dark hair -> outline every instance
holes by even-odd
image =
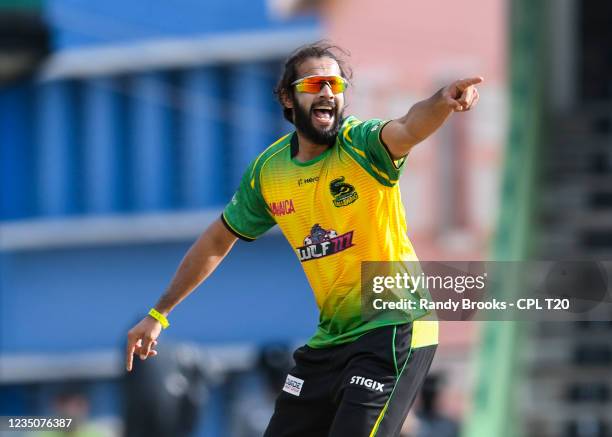
[[[293,123],[293,109],[284,107],[283,100],[283,94],[288,97],[292,96],[292,88],[291,84],[297,79],[297,69],[307,58],[320,58],[327,57],[336,61],[340,69],[342,77],[350,81],[352,77],[352,70],[346,64],[338,53],[350,57],[350,53],[346,50],[325,40],[321,40],[313,43],[302,46],[297,49],[289,56],[285,62],[282,74],[274,90],[274,92],[283,108],[283,115],[289,122]]]

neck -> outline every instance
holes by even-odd
[[[316,144],[303,135],[302,133],[296,130],[298,141],[298,150],[295,156],[295,160],[302,162],[306,162],[316,158],[328,149],[330,147],[326,144]]]

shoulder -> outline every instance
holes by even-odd
[[[377,119],[375,118],[362,121],[353,116],[350,116],[343,120],[338,135],[338,143],[340,148],[355,160],[358,164],[383,185],[388,187],[392,187],[396,184],[399,177],[403,162],[394,163],[381,137],[381,131],[388,120]]]
[[[352,115],[343,119],[338,134],[338,138],[343,146],[344,145],[360,148],[362,142],[369,140],[371,135],[377,138],[382,127],[387,121],[376,118],[363,121]]]
[[[248,176],[250,180],[250,183],[253,188],[258,187],[260,176],[263,170],[270,161],[276,157],[279,157],[281,153],[290,147],[291,138],[293,133],[289,133],[281,137],[269,146],[255,158],[249,167],[248,172]]]

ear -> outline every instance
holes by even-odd
[[[292,100],[286,91],[281,91],[281,99],[282,103],[285,108],[293,109],[294,105]]]

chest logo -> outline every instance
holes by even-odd
[[[331,181],[330,186],[330,191],[333,197],[334,197],[333,202],[334,206],[339,207],[350,205],[358,199],[358,194],[355,190],[354,186],[345,182],[345,178],[346,177],[342,176]]]
[[[319,181],[319,176],[313,176],[315,177],[304,178],[300,178],[297,182],[300,187],[303,185],[311,183],[314,183]]]
[[[328,230],[322,228],[319,224],[315,224],[311,229],[310,234],[304,240],[304,246],[296,248],[298,257],[302,262],[313,259],[320,258],[334,254],[347,249],[354,245],[352,241],[353,235],[353,230],[338,236],[336,231],[332,229]]]

